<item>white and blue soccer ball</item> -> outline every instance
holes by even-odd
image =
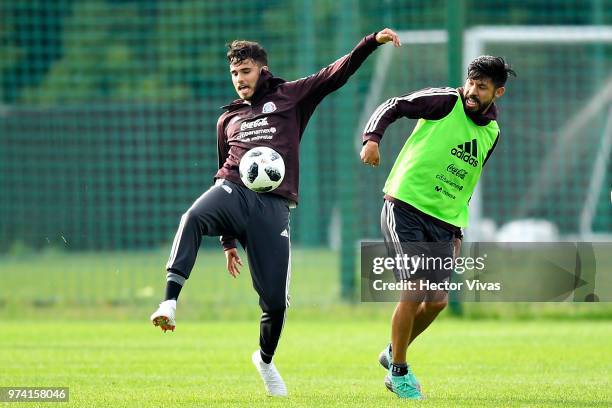
[[[251,149],[245,153],[240,162],[239,167],[239,171],[240,177],[245,186],[254,191],[260,193],[273,191],[282,183],[285,173],[285,166],[282,156],[274,150],[268,147],[261,146]]]

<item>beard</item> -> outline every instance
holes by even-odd
[[[478,114],[482,114],[490,107],[493,102],[493,99],[484,102],[474,97],[470,96],[464,96],[464,109],[471,113]],[[475,105],[473,106],[468,106],[468,100],[472,101]]]

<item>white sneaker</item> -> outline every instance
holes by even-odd
[[[175,318],[176,304],[176,300],[166,300],[161,303],[156,311],[151,315],[150,319],[154,326],[159,326],[165,332],[168,330],[174,331],[176,325]]]
[[[283,397],[288,395],[286,386],[283,380],[273,362],[269,364],[265,363],[261,358],[260,351],[256,350],[252,356],[252,361],[259,373],[263,381],[269,396],[279,396]]]

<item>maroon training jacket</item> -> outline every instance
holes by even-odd
[[[299,143],[308,122],[317,106],[327,95],[343,86],[350,77],[379,45],[374,33],[364,37],[351,52],[313,75],[289,82],[273,76],[269,71],[262,71],[255,93],[250,101],[239,99],[224,107],[226,111],[219,117],[217,125],[219,168],[214,179],[222,178],[243,185],[238,170],[240,159],[250,149],[259,146],[266,146],[275,150],[283,157],[286,171],[283,181],[279,187],[269,194],[276,194],[298,203],[299,171]]]

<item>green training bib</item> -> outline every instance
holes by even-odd
[[[431,120],[419,119],[416,126],[398,156],[383,188],[384,193],[405,202],[430,215],[458,227],[466,227],[468,223],[468,204],[482,172],[483,163],[488,153],[493,146],[499,134],[499,127],[496,121],[491,121],[487,126],[477,126],[465,113],[460,96],[450,114],[439,120]]]

